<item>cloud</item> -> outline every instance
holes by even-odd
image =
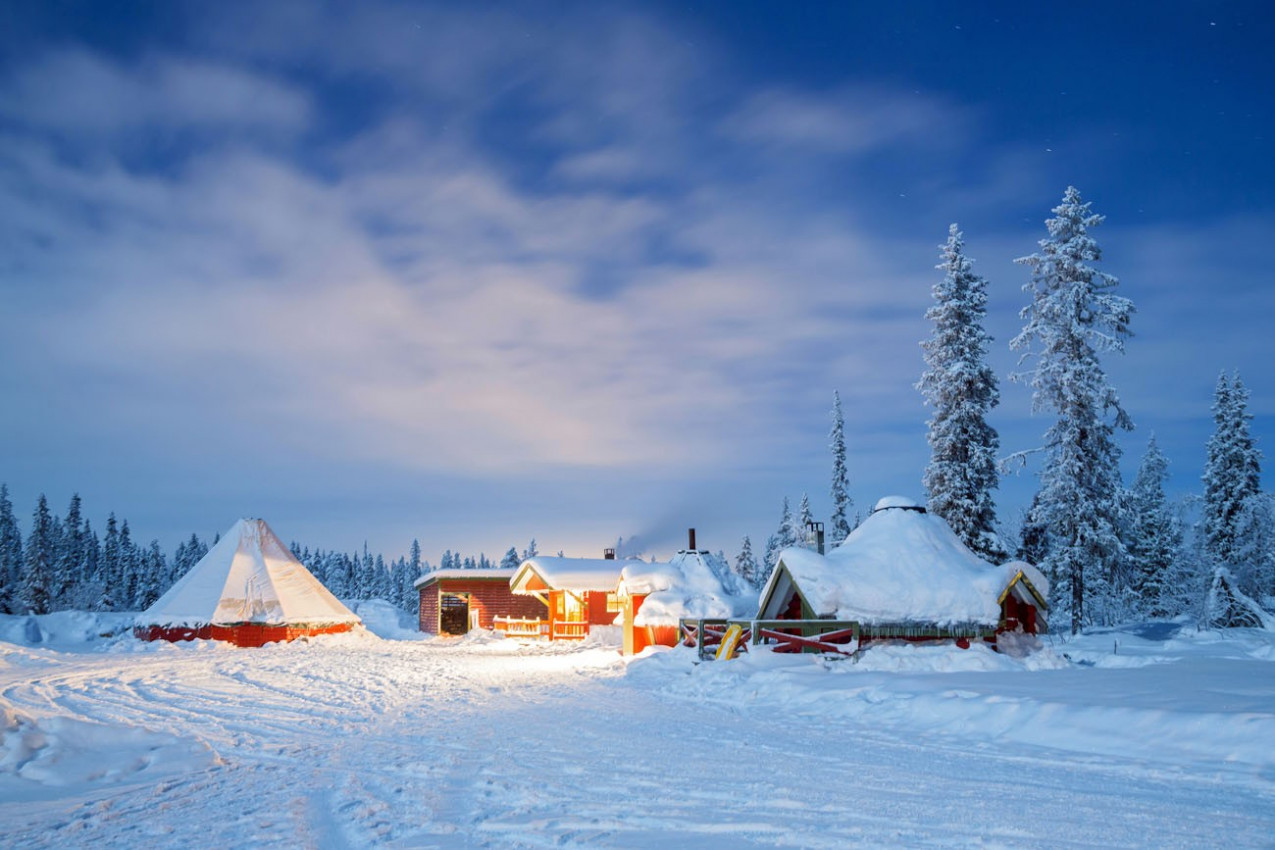
[[[312,109],[307,96],[280,82],[235,66],[158,54],[129,67],[84,50],[73,48],[50,51],[35,62],[18,70],[0,89],[0,114],[35,128],[68,134],[83,133],[114,135],[142,130],[198,130],[219,132],[254,131],[294,133],[306,127]]]
[[[968,110],[958,108],[934,96],[870,85],[854,85],[825,94],[787,89],[769,89],[752,95],[742,107],[724,121],[723,127],[730,136],[751,142],[822,154],[861,154],[899,144],[927,147],[952,144],[963,140],[969,128]]]
[[[279,433],[318,456],[359,456],[432,470],[528,470],[558,465],[619,468],[713,465],[744,453],[784,411],[779,401],[813,349],[832,347],[847,329],[861,342],[882,338],[893,295],[861,277],[876,261],[863,241],[828,227],[799,228],[741,204],[728,213],[706,196],[672,202],[592,191],[538,194],[518,190],[479,158],[417,161],[351,169],[337,181],[321,180],[271,156],[228,151],[207,154],[165,178],[59,162],[28,144],[23,175],[46,189],[39,220],[6,202],[19,230],[41,231],[20,253],[57,288],[88,278],[111,297],[74,299],[45,313],[35,333],[65,370],[89,369],[188,412],[183,418],[216,445],[219,431]],[[652,264],[646,248],[652,230],[673,232],[686,250],[709,259],[704,265]],[[602,297],[583,286],[591,266],[616,266],[624,285]],[[79,221],[76,209],[101,209],[100,221]],[[153,412],[141,396],[130,400],[141,419]],[[797,378],[824,397],[827,383]],[[858,267],[860,282],[848,286],[844,269]],[[55,259],[73,245],[73,262]]]

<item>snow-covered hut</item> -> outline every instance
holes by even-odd
[[[582,639],[588,635],[592,625],[614,625],[620,613],[619,601],[616,593],[621,571],[629,562],[612,558],[594,559],[537,556],[523,561],[510,582],[512,593],[535,597],[544,602],[548,609],[547,637],[551,640],[566,639]]]
[[[668,563],[629,562],[622,569],[617,591],[621,604],[623,620],[623,650],[625,654],[635,654],[652,645],[674,646],[680,641],[679,621],[683,619],[725,619],[752,615],[756,609],[756,591],[745,587],[742,581],[721,558],[705,550],[695,549],[693,530],[688,548],[678,551]]]
[[[268,642],[287,641],[304,636],[344,632],[361,623],[359,617],[348,609],[300,562],[262,519],[240,519],[192,568],[136,620],[135,636],[148,640],[216,639],[242,646],[260,646]]]
[[[545,617],[545,603],[533,597],[513,594],[510,584],[516,570],[508,568],[485,569],[449,569],[430,572],[417,579],[414,584],[419,593],[419,626],[421,631],[437,634],[463,635],[472,628],[509,630],[510,624],[538,624]]]
[[[758,620],[834,620],[860,623],[861,642],[885,639],[905,640],[992,638],[996,632],[1008,630],[1035,633],[1045,625],[1039,613],[1047,610],[1048,582],[1036,568],[1020,561],[994,566],[969,550],[942,519],[903,496],[881,498],[870,515],[837,547],[825,555],[802,548],[785,549],[761,594]]]

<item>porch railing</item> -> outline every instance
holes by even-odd
[[[498,616],[493,618],[494,628],[509,637],[532,638],[548,638],[549,624],[547,620],[538,619],[503,617]]]
[[[574,621],[553,621],[550,638],[554,640],[568,639],[573,640],[584,639],[588,633],[588,624],[584,622]]]

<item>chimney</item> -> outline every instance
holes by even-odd
[[[616,550],[613,548],[604,548],[604,560],[616,560]]]
[[[824,554],[825,544],[824,526],[822,522],[809,521],[806,528],[807,546],[815,549],[820,555]]]
[[[696,533],[694,528],[688,528],[688,551],[696,551]]]

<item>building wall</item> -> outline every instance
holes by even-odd
[[[638,626],[633,623],[646,598],[645,594],[627,597],[622,601],[623,627],[623,654],[633,655],[641,652],[648,647],[658,645],[673,647],[677,645],[681,636],[677,625]]]
[[[545,618],[546,606],[534,597],[512,594],[508,581],[455,578],[444,578],[420,586],[420,630],[437,634],[439,628],[440,596],[444,593],[470,593],[470,612],[478,611],[479,628],[493,629],[493,620],[496,616],[530,619]]]
[[[611,625],[616,622],[620,612],[608,610],[608,591],[586,591],[585,596],[586,609],[585,614],[586,622],[592,625]]]

